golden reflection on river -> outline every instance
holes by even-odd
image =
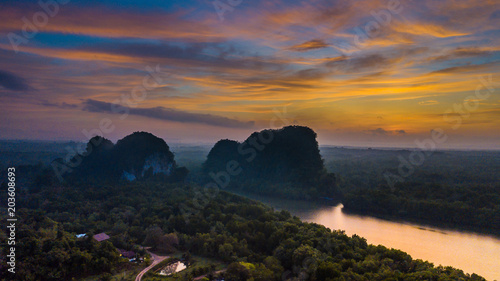
[[[407,223],[393,222],[365,216],[361,216],[342,213],[342,205],[334,207],[326,207],[309,213],[301,212],[297,215],[306,221],[321,224],[331,229],[343,229],[349,236],[356,234],[367,239],[367,242],[376,245],[380,244],[392,248],[399,249],[408,253],[415,259],[427,260],[437,265],[451,266],[461,269],[467,273],[475,273],[484,277],[488,280],[500,280],[500,240],[491,236],[457,231],[441,230],[436,228]]]
[[[354,234],[366,238],[368,243],[398,249],[408,253],[415,259],[420,259],[430,261],[435,265],[452,266],[470,274],[475,273],[491,281],[495,280],[500,281],[500,239],[493,236],[442,229],[414,224],[384,220],[372,217],[343,213],[341,204],[335,207],[320,205],[305,201],[280,199],[239,192],[233,192],[251,199],[259,201],[277,210],[286,210],[305,221],[317,223],[336,230],[344,230],[350,237]]]

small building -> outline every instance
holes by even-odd
[[[82,234],[78,234],[77,233],[76,238],[82,238],[86,237],[86,234],[84,233]]]
[[[104,233],[95,234],[93,237],[95,240],[99,242],[104,241],[110,238],[107,234],[103,232]]]
[[[120,251],[120,256],[130,259],[134,259],[136,257],[136,253],[133,251],[129,251],[122,249],[118,249],[119,253]]]

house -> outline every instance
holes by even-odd
[[[99,242],[104,241],[110,238],[107,234],[103,232],[104,233],[100,233],[93,236],[94,239]]]
[[[130,259],[132,259],[136,257],[136,253],[133,251],[129,251],[122,249],[118,249],[119,253],[120,251],[120,256]]]

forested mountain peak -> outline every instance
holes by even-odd
[[[204,172],[212,178],[222,171],[226,170],[228,163],[238,162],[242,172],[232,178],[232,183],[229,187],[237,186],[242,189],[255,192],[287,193],[287,197],[312,197],[323,196],[332,197],[337,195],[335,180],[335,176],[326,172],[319,150],[315,132],[310,127],[300,126],[289,126],[279,129],[268,129],[253,133],[242,143],[232,140],[221,140],[215,144],[209,153],[203,167]],[[260,189],[265,185],[265,190]]]
[[[114,145],[111,141],[100,136],[96,136],[90,139],[87,145],[86,153],[75,155],[73,159],[81,158],[81,164],[76,166],[70,177],[71,179],[76,180],[80,177],[93,178],[97,180],[129,180],[127,181],[146,179],[157,176],[171,180],[183,180],[187,172],[184,168],[178,169],[174,157],[174,156],[166,142],[162,139],[148,132],[136,132],[119,140]]]

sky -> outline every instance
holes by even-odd
[[[0,1],[0,139],[87,140],[96,133],[114,141],[136,131],[148,131],[172,143],[212,143],[225,138],[243,140],[254,131],[291,125],[308,126],[315,130],[321,145],[380,147],[413,147],[425,141],[434,141],[432,133],[439,132],[447,140],[436,143],[439,148],[472,149],[500,149],[500,3],[496,0],[390,0],[384,1],[352,0],[348,1],[326,0],[299,1],[293,0],[219,0],[147,1],[42,0],[38,1]]]

